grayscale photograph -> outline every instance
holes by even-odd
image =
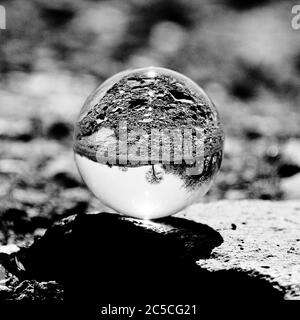
[[[300,0],[0,0],[0,319],[73,319],[201,319],[231,316],[239,306],[247,316],[267,313],[268,317],[283,310],[287,319],[290,310],[300,305]]]

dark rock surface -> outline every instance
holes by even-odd
[[[171,217],[153,221],[146,221],[103,212],[98,214],[79,214],[63,219],[52,226],[41,239],[35,241],[31,247],[1,258],[1,263],[23,283],[25,281],[25,288],[29,287],[29,293],[38,283],[45,287],[47,283],[52,288],[50,298],[63,296],[56,293],[61,291],[57,283],[54,291],[54,280],[64,287],[64,301],[77,305],[87,304],[95,306],[101,303],[167,303],[197,303],[213,299],[227,300],[234,304],[241,299],[245,302],[250,301],[281,301],[285,294],[284,282],[277,282],[278,278],[263,276],[264,272],[271,274],[275,265],[270,263],[270,270],[264,267],[251,269],[255,256],[243,256],[244,261],[239,259],[241,239],[234,238],[239,232],[241,223],[233,218],[225,229],[221,229],[226,233],[230,232],[234,235],[227,243],[222,245],[223,239],[218,232],[207,225],[176,217]],[[192,207],[186,213],[189,219],[205,221],[214,224],[215,219],[219,219],[221,224],[227,216],[225,211],[224,219],[208,212],[223,212],[222,206],[208,210],[205,209],[214,205],[202,205]],[[267,265],[271,258],[266,257],[263,265]],[[253,243],[248,242],[243,245],[250,248]],[[219,267],[214,267],[215,263],[220,258]],[[255,233],[256,241],[262,240]],[[249,273],[242,265],[249,266]],[[225,253],[231,249],[232,255]],[[262,242],[260,246],[268,247]],[[283,274],[287,270],[281,270]]]
[[[104,302],[147,301],[171,298],[175,299],[196,297],[190,287],[194,286],[199,269],[196,264],[196,259],[203,258],[208,258],[213,248],[220,245],[223,240],[220,234],[208,226],[184,219],[171,217],[153,221],[140,220],[103,212],[98,214],[81,214],[68,217],[58,222],[47,231],[45,235],[27,249],[22,249],[17,253],[2,259],[8,269],[20,279],[26,280],[33,279],[40,281],[57,281],[65,286],[65,301]],[[30,283],[29,288],[35,287],[37,283]]]
[[[28,302],[36,301],[39,302],[45,302],[51,303],[49,302],[56,303],[62,301],[63,297],[63,287],[54,281],[43,282],[39,282],[35,280],[24,280],[14,289],[12,297],[15,301]]]
[[[220,234],[208,226],[185,219],[171,217],[160,219],[155,221],[147,220],[141,220],[110,213],[102,212],[98,214],[81,214],[70,216],[55,223],[46,233],[42,238],[37,241],[29,248],[22,249],[17,255],[18,259],[24,264],[27,274],[31,273],[36,279],[45,279],[53,277],[56,273],[54,266],[60,254],[62,259],[68,250],[76,251],[76,257],[79,257],[80,249],[85,249],[85,244],[96,249],[102,257],[103,253],[116,255],[116,253],[121,254],[124,249],[127,256],[139,254],[141,258],[142,253],[153,260],[156,256],[161,259],[167,259],[172,258],[181,259],[189,259],[193,261],[198,258],[208,258],[213,248],[220,245],[223,240]],[[60,266],[57,266],[57,274],[61,273]],[[87,240],[92,241],[87,244]]]

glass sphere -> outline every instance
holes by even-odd
[[[76,121],[74,139],[75,160],[80,173],[87,186],[103,204],[122,214],[144,219],[154,219],[174,214],[200,199],[209,189],[222,161],[224,133],[216,108],[205,92],[194,82],[180,73],[165,68],[150,67],[140,69],[130,70],[116,74],[103,83],[88,97]]]

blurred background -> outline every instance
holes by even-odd
[[[54,220],[79,212],[99,209],[99,203],[84,186],[75,168],[72,151],[72,137],[73,123],[87,95],[106,78],[124,69],[148,66],[161,66],[173,69],[190,77],[204,88],[217,106],[226,130],[225,154],[222,169],[213,187],[203,201],[222,199],[254,199],[273,200],[300,199],[300,30],[293,30],[291,26],[291,10],[296,1],[262,0],[116,0],[107,1],[59,0],[2,1],[7,17],[7,29],[0,32],[0,244],[14,243],[20,246],[27,245],[36,237],[41,236]]]

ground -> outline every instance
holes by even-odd
[[[285,299],[300,299],[300,271],[299,262],[300,248],[299,244],[300,240],[299,234],[300,216],[300,201],[284,201],[274,202],[270,201],[250,200],[237,201],[227,200],[206,204],[198,204],[191,207],[180,216],[207,224],[222,234],[224,241],[221,246],[215,248],[210,259],[201,259],[197,262],[199,266],[212,272],[230,270],[246,274],[253,279],[260,279],[261,283],[270,283],[274,289],[282,292]]]

